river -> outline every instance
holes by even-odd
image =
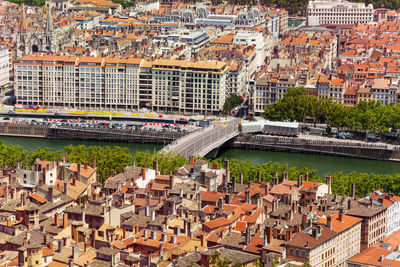
[[[389,174],[400,173],[400,163],[396,162],[367,160],[359,159],[316,155],[293,153],[262,151],[228,149],[219,156],[223,158],[235,158],[241,160],[249,160],[254,163],[277,162],[291,166],[314,168],[318,170],[318,174],[322,176],[327,173],[331,173],[337,171],[342,171],[349,174],[351,171],[381,174]],[[54,150],[60,150],[65,146],[70,144],[75,145],[83,144],[88,145],[114,146],[127,147],[134,154],[135,152],[149,150],[153,152],[161,149],[162,145],[140,144],[109,142],[103,142],[76,140],[59,140],[39,138],[11,137],[0,137],[6,144],[14,144],[19,145],[28,150],[33,150],[39,147],[48,147]]]

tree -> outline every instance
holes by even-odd
[[[241,104],[243,100],[242,97],[236,94],[232,94],[232,95],[228,97],[225,101],[223,108],[224,112],[229,112],[233,110],[233,109]]]
[[[271,261],[271,263],[272,267],[275,267],[279,265],[280,264],[280,260],[279,257],[273,257]]]
[[[215,251],[215,253],[209,257],[210,265],[210,266],[217,267],[229,267],[231,262],[226,256],[224,259],[221,259],[221,255],[219,251]]]

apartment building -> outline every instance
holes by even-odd
[[[386,232],[386,236],[388,236],[399,230],[400,230],[400,198],[391,193],[386,193],[381,189],[373,192],[369,195],[369,197],[379,202],[383,205],[387,207],[387,211]]]
[[[335,215],[329,216],[319,219],[312,228],[305,231],[294,234],[292,239],[286,243],[287,249],[287,258],[293,260],[304,262],[309,262],[311,266],[322,266],[326,267],[331,266],[346,266],[346,260],[347,260],[360,252],[360,243],[361,219],[340,213]]]
[[[352,203],[351,207],[346,214],[352,216],[357,217],[362,219],[361,230],[361,238],[360,247],[361,251],[366,249],[377,243],[385,237],[386,233],[387,211],[387,207],[378,202],[371,199],[365,198]]]
[[[150,62],[144,62],[140,59],[126,59],[91,57],[70,57],[29,55],[21,59],[16,63],[15,82],[17,104],[25,106],[36,105],[51,107],[118,110],[129,110],[145,107],[153,110],[169,112],[200,113],[208,112],[215,113],[221,111],[226,97],[227,77],[229,67],[223,62],[218,61],[202,62],[192,62],[172,60],[158,60]]]
[[[9,62],[10,64],[9,51],[7,47],[0,47],[0,88],[4,88],[5,86],[9,85],[10,79],[10,70],[9,72],[10,67]]]
[[[229,68],[225,63],[220,61],[198,62],[192,62],[173,60],[157,60],[151,62],[152,82],[152,104],[153,110],[168,112],[191,113],[217,113],[223,109],[223,105],[227,96],[227,77]]]
[[[49,107],[77,108],[94,109],[133,109],[138,107],[138,73],[141,59],[125,59],[90,57],[72,57],[28,55],[22,58],[16,62],[15,79],[15,84],[17,104],[25,106],[32,105],[37,105]]]
[[[372,4],[367,5],[367,6],[363,3],[354,3],[343,0],[332,0],[328,1],[324,0],[317,0],[313,1],[309,1],[307,9],[307,22],[309,26],[321,25],[354,24],[367,23],[373,21],[374,17],[374,9]]]
[[[399,247],[400,231],[397,231],[383,239],[382,242],[377,243],[367,250],[362,251],[360,254],[356,255],[347,261],[348,267],[378,266],[383,266],[387,267],[392,266],[400,266]]]
[[[371,90],[372,95],[372,99],[375,101],[379,101],[383,104],[387,105],[388,104],[396,104],[396,97],[399,90],[398,87],[397,80],[390,80],[388,79],[381,78],[377,79],[374,79],[373,82]]]
[[[283,72],[283,71],[275,75],[269,76],[265,75],[256,80],[255,89],[252,97],[253,109],[256,115],[260,115],[263,113],[266,106],[273,104],[283,97],[289,87],[294,87],[298,86],[298,77],[295,73]]]
[[[254,45],[256,49],[255,56],[255,60],[251,61],[255,63],[249,67],[249,71],[250,75],[254,73],[257,68],[261,67],[264,62],[265,58],[267,55],[267,50],[271,48],[273,44],[267,44],[266,40],[261,32],[239,30],[235,35],[233,39],[233,44],[246,46],[250,46]]]

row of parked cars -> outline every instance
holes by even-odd
[[[41,125],[55,127],[85,128],[94,128],[101,129],[99,128],[107,129],[130,130],[140,130],[160,132],[173,132],[186,133],[187,129],[183,129],[179,126],[172,126],[166,125],[158,127],[150,127],[146,125],[117,122],[100,121],[80,120],[71,120],[63,119],[59,120],[39,119],[40,120],[34,119],[31,120],[27,119],[10,119],[9,117],[5,117],[2,121],[7,121],[11,123],[22,124],[37,125]]]

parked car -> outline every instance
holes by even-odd
[[[350,133],[344,132],[339,132],[338,134],[337,132],[336,138],[341,139],[352,139],[352,135]]]
[[[380,140],[379,136],[378,136],[374,134],[368,134],[367,139],[367,140],[372,142],[376,142]]]

